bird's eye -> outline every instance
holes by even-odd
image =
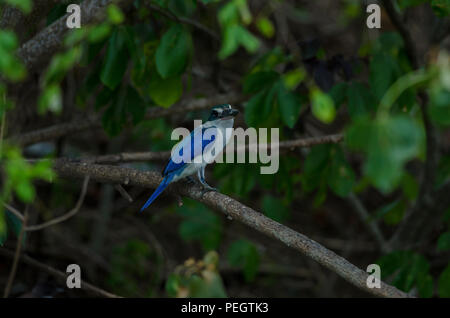
[[[213,112],[212,110],[212,115],[216,117],[217,115],[218,117],[218,112],[214,110]]]

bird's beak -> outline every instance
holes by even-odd
[[[236,109],[231,109],[231,108],[225,111],[227,112],[223,115],[225,115],[224,118],[234,117],[240,112]]]

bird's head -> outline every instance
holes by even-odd
[[[212,121],[220,119],[221,120],[225,119],[229,119],[236,116],[239,112],[237,109],[233,109],[230,104],[220,104],[222,105],[217,105],[212,108],[210,116],[208,120],[208,121]]]

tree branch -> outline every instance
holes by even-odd
[[[374,295],[384,297],[409,297],[405,293],[381,281],[381,288],[368,288],[366,284],[368,274],[343,258],[307,237],[277,222],[225,195],[217,192],[209,192],[205,194],[199,186],[189,187],[182,183],[176,183],[168,187],[167,192],[186,196],[203,203],[213,209],[221,212],[259,231],[277,240],[311,258],[336,273],[349,282],[363,290]],[[114,166],[83,163],[74,163],[64,159],[59,159],[54,162],[53,168],[61,177],[70,178],[82,178],[87,175],[99,182],[126,184],[150,188],[156,188],[161,180],[160,175],[155,172],[141,171],[134,169]]]
[[[18,144],[24,146],[39,142],[58,138],[88,129],[96,128],[100,128],[101,124],[99,116],[92,116],[82,119],[77,119],[71,122],[59,124],[30,132],[25,133],[11,137],[7,139],[8,142]],[[159,107],[151,107],[148,111],[145,117],[147,120],[193,111],[205,109],[217,104],[228,103],[232,104],[242,102],[245,98],[242,94],[235,92],[216,95],[214,97],[194,99],[180,102],[167,109]]]
[[[77,161],[100,164],[111,164],[127,162],[135,162],[158,161],[166,160],[170,158],[171,151],[162,151],[160,152],[125,152],[121,153],[104,155],[89,158],[82,158]],[[343,134],[334,134],[336,135],[331,135],[303,138],[286,141],[282,141],[277,144],[259,144],[254,145],[247,144],[243,147],[238,146],[235,150],[236,152],[247,151],[250,149],[259,147],[271,149],[274,146],[278,146],[280,150],[285,149],[291,150],[296,148],[305,147],[309,147],[320,144],[337,143],[341,142],[343,139]]]
[[[436,132],[429,117],[427,109],[428,97],[424,91],[418,93],[419,99],[419,103],[425,128],[426,136],[426,161],[422,172],[418,197],[411,209],[407,211],[406,215],[391,239],[388,245],[393,249],[403,248],[408,246],[411,242],[418,243],[417,236],[423,237],[423,232],[429,231],[430,225],[434,222],[426,222],[436,207],[432,197],[433,189],[438,158],[438,150]],[[405,49],[414,70],[420,68],[420,63],[417,51],[411,36],[407,28],[403,23],[400,15],[398,14],[390,0],[382,0],[383,4],[391,20],[403,38]],[[439,219],[439,212],[437,216]]]
[[[32,70],[60,47],[63,42],[64,36],[69,29],[66,27],[66,21],[70,14],[67,14],[62,17],[44,29],[20,47],[17,54],[23,62],[28,70]],[[116,1],[110,0],[85,0],[80,4],[81,16],[81,23],[83,25],[102,20],[106,7]],[[133,1],[129,0],[121,0],[120,2],[128,4],[132,4]]]

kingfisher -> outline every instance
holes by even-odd
[[[180,141],[172,150],[171,157],[162,172],[163,179],[159,185],[141,209],[141,212],[147,208],[163,191],[170,183],[177,181],[183,178],[193,181],[191,176],[196,173],[205,191],[217,191],[217,189],[209,186],[205,180],[205,168],[207,164],[212,162],[221,152],[228,143],[232,134],[232,128],[234,124],[234,117],[240,112],[232,108],[230,104],[221,104],[213,107],[207,121],[201,125],[197,126],[191,133]]]

